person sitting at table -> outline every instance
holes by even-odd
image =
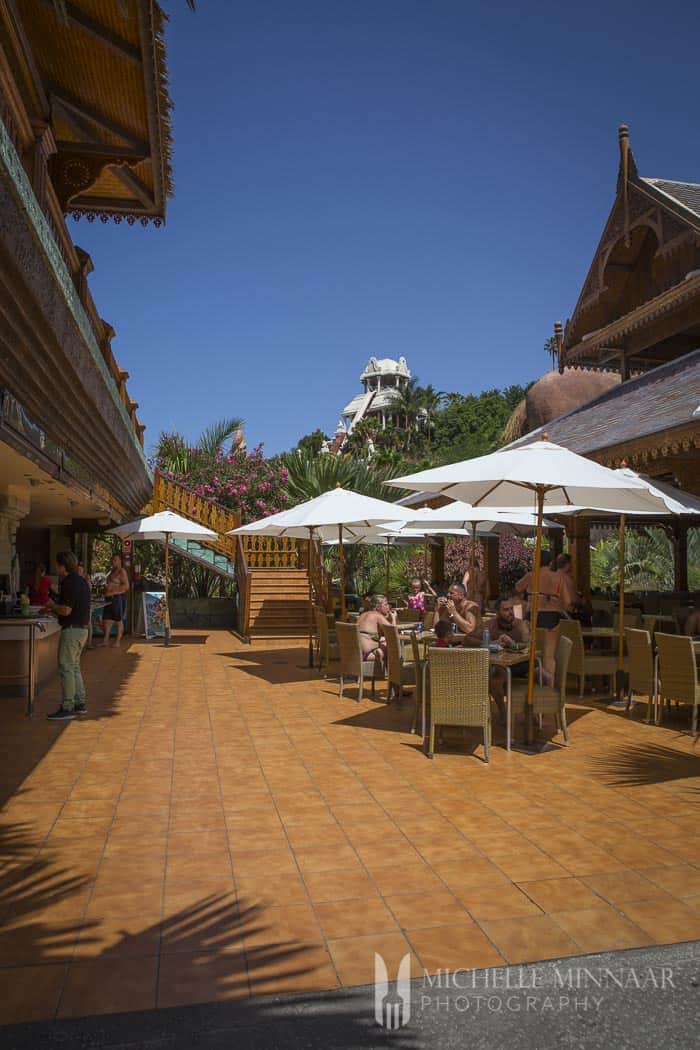
[[[435,639],[431,647],[440,648],[448,648],[453,634],[451,625],[448,620],[439,620],[435,625],[434,629]]]
[[[530,630],[528,622],[515,617],[513,596],[503,596],[497,598],[496,619],[493,626],[493,639],[507,651],[516,651],[521,648],[527,648],[530,640]],[[507,681],[507,673],[505,668],[493,665],[490,669],[490,692],[498,710],[500,722],[505,725],[506,716],[505,697]],[[511,667],[511,675],[517,677],[526,676],[528,671],[528,659]]]
[[[31,605],[38,605],[45,607],[49,600],[51,589],[51,579],[46,573],[46,565],[41,562],[37,562],[34,573],[28,584],[27,591]]]
[[[536,627],[544,629],[543,664],[543,680],[545,685],[551,686],[554,680],[555,656],[559,633],[559,623],[563,612],[573,601],[572,588],[561,574],[553,570],[551,566],[552,559],[550,550],[541,551],[538,602],[538,615]],[[530,600],[534,585],[534,570],[531,570],[515,584],[515,590]]]
[[[371,599],[371,609],[361,612],[357,622],[362,650],[363,660],[367,660],[373,657],[378,657],[384,662],[386,642],[382,635],[382,627],[387,626],[394,626],[396,622],[396,612],[391,610],[387,597],[382,594],[374,594]]]
[[[433,620],[434,627],[442,620],[456,625],[456,629],[466,635],[467,639],[481,636],[481,614],[478,603],[467,598],[464,584],[454,583],[450,586],[446,597],[438,598]]]

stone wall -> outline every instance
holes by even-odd
[[[234,629],[236,625],[236,603],[234,598],[171,598],[170,605],[171,624],[173,628],[210,629]]]

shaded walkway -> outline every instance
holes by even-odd
[[[692,742],[675,728],[658,728],[590,706],[572,707],[571,746],[530,757],[495,747],[490,768],[472,751],[475,740],[457,737],[430,763],[407,732],[413,707],[337,698],[337,684],[304,669],[304,647],[244,647],[225,632],[189,635],[170,650],[136,641],[128,651],[86,653],[91,717],[59,727],[42,718],[57,696],[41,696],[35,721],[24,719],[21,702],[6,705],[0,887],[1,1022],[64,1018],[288,992],[313,992],[372,981],[375,950],[383,954],[391,974],[404,954],[410,953],[414,971],[497,965],[700,938],[700,841],[697,824],[698,772]]]

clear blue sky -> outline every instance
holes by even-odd
[[[694,85],[700,17],[694,4],[669,9],[655,2],[490,3],[444,0],[199,0],[193,15],[182,0],[169,0],[168,56],[174,105],[174,196],[164,228],[74,224],[74,238],[94,256],[91,286],[102,315],[116,326],[116,358],[131,374],[129,393],[140,403],[149,447],[163,428],[177,427],[193,440],[207,423],[231,414],[244,417],[249,444],[264,442],[268,454],[287,448],[316,426],[332,431],[343,406],[359,389],[359,375],[369,356],[405,356],[422,383],[466,393],[536,378],[548,365],[542,347],[556,319],[570,315],[613,198],[617,171],[617,125],[627,121],[641,174],[700,182],[700,142]]]

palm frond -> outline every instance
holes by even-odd
[[[220,420],[205,428],[198,441],[198,448],[207,455],[214,457],[223,447],[227,440],[233,437],[242,427],[242,420],[238,418],[232,418]]]

